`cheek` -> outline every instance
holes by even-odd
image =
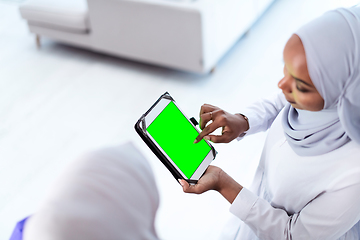
[[[324,102],[323,98],[319,95],[317,99],[314,104],[315,104],[316,109],[315,110],[315,111],[319,111],[323,109],[324,107]]]
[[[294,97],[296,102],[302,109],[312,111],[319,111],[323,109],[324,105],[324,101],[320,95],[315,93],[311,94],[307,93],[308,94],[302,94],[298,93],[300,94],[294,94]]]

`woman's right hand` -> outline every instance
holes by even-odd
[[[225,111],[217,107],[208,104],[204,104],[201,108],[200,113],[200,127],[202,131],[195,140],[195,143],[199,142],[203,138],[211,141],[215,143],[226,143],[230,142],[236,138],[242,133],[249,129],[249,125],[247,120],[245,120],[243,116],[239,114],[232,114]],[[222,135],[209,135],[213,132],[220,127],[222,128]],[[209,121],[213,121],[209,125],[205,126]]]

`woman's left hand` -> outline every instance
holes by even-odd
[[[186,181],[182,179],[179,179],[179,182],[183,188],[184,193],[191,193],[200,194],[205,192],[209,190],[216,190],[226,198],[231,204],[243,187],[233,179],[220,168],[215,166],[210,165],[207,169],[205,173],[199,180],[196,185],[191,185]]]
[[[220,177],[222,170],[223,169],[210,165],[207,169],[205,173],[199,180],[196,185],[191,185],[186,181],[182,179],[179,179],[179,183],[182,185],[184,193],[191,193],[200,194],[205,192],[209,190],[218,190],[219,188],[220,181]]]

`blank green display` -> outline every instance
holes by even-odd
[[[184,174],[189,180],[211,149],[204,139],[194,145],[194,139],[198,136],[198,132],[191,124],[176,106],[173,102],[170,102],[150,125],[147,129],[148,132]]]

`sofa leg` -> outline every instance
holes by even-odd
[[[36,45],[39,50],[41,47],[41,40],[40,35],[36,35]]]

